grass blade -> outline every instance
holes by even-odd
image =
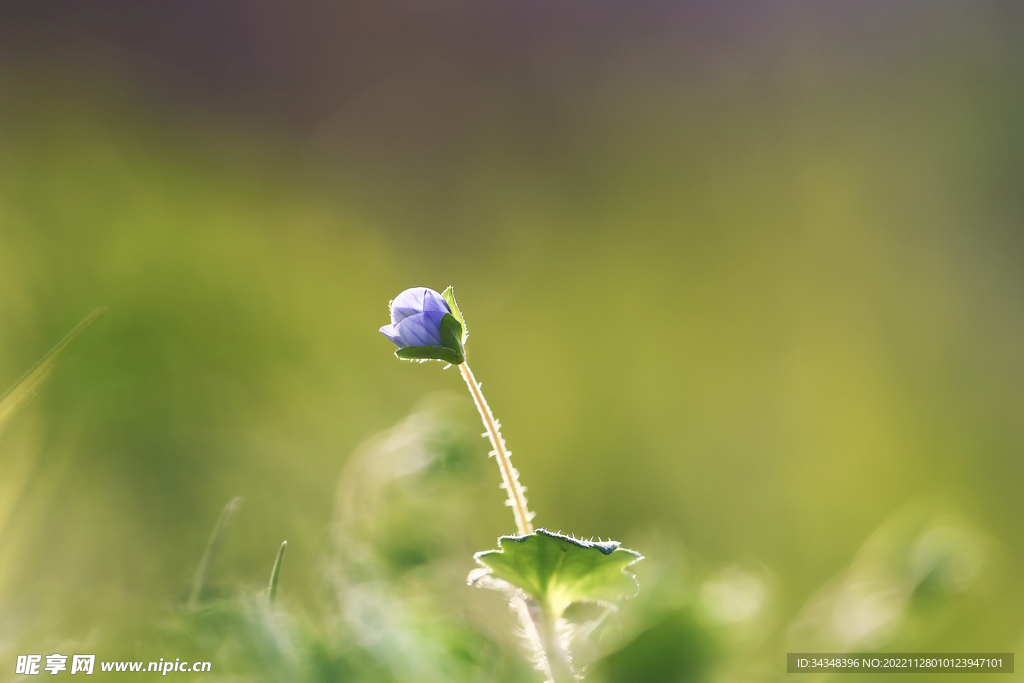
[[[9,420],[20,406],[35,395],[37,389],[51,374],[58,357],[78,336],[107,311],[107,307],[102,307],[95,310],[69,333],[45,356],[39,361],[17,382],[6,391],[0,398],[0,432],[2,432]]]
[[[282,562],[287,546],[287,540],[281,544],[272,572],[269,585],[268,605],[272,608],[275,606],[279,576]]]
[[[197,607],[202,589],[205,583],[208,571],[219,549],[226,531],[232,518],[243,501],[243,497],[235,497],[228,502],[221,514],[210,538],[191,585],[187,604],[189,609],[193,609]]]

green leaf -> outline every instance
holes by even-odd
[[[269,584],[268,595],[268,603],[269,607],[273,608],[275,604],[282,561],[286,551],[288,541],[284,541],[281,545],[274,564]]]
[[[33,397],[40,386],[51,375],[59,355],[83,332],[108,310],[105,306],[95,310],[69,333],[45,356],[39,361],[16,383],[5,392],[0,398],[0,430],[1,432],[17,409]]]
[[[504,536],[499,539],[500,549],[476,553],[475,558],[482,567],[470,575],[470,582],[486,585],[485,577],[497,579],[523,590],[558,619],[570,604],[578,602],[597,602],[612,603],[622,598],[634,597],[638,589],[634,575],[625,570],[643,557],[638,553],[619,547],[618,541],[589,542],[539,529],[532,534],[521,536]]]
[[[449,286],[442,292],[442,296],[450,306],[452,314],[461,326],[461,344],[465,344],[468,337],[468,329],[467,325],[455,298],[453,286]]]
[[[208,572],[220,548],[223,538],[232,518],[244,500],[242,497],[235,497],[227,503],[220,516],[208,543],[192,582],[187,603],[190,609],[195,609],[198,605]]]

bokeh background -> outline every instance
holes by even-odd
[[[505,604],[463,584],[473,553],[514,529],[461,378],[438,363],[399,363],[381,334],[389,300],[407,286],[455,287],[470,327],[469,357],[507,436],[541,526],[617,540],[644,553],[640,595],[580,657],[595,681],[784,680],[786,651],[1012,651],[1024,642],[1024,231],[1024,7],[1014,2],[404,2],[349,3],[210,0],[157,3],[44,1],[0,4],[0,385],[9,386],[93,308],[110,310],[62,359],[53,378],[0,436],[0,679],[12,678],[16,653],[95,652],[100,660],[201,656],[214,664],[202,680],[540,680],[517,652]],[[245,497],[210,571],[199,618],[184,600],[220,510],[235,496]],[[278,615],[255,607],[281,540],[288,539]]]

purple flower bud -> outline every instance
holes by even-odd
[[[391,316],[392,324],[381,327],[380,332],[400,348],[412,346],[443,346],[440,330],[440,324],[445,315],[451,313],[451,309],[441,294],[431,289],[423,287],[415,287],[404,291],[391,303]]]

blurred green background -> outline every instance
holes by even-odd
[[[641,594],[592,653],[594,681],[782,680],[787,650],[1011,651],[1024,642],[1024,352],[1024,10],[1013,2],[579,3],[381,2],[367,5],[214,1],[155,4],[45,2],[0,5],[0,383],[7,387],[97,305],[111,309],[62,360],[54,376],[0,437],[0,679],[12,676],[16,653],[96,652],[98,659],[144,659],[210,652],[215,676],[299,680],[225,651],[239,629],[209,630],[182,617],[184,596],[222,506],[235,495],[245,498],[209,574],[210,600],[240,600],[264,586],[280,540],[289,540],[280,601],[324,654],[323,680],[431,680],[378,643],[350,644],[366,627],[347,610],[363,570],[416,622],[447,609],[459,635],[494,650],[437,680],[541,680],[461,602],[485,600],[462,582],[472,555],[515,529],[460,377],[438,363],[399,363],[377,328],[387,322],[387,302],[407,286],[455,287],[470,328],[469,358],[507,437],[541,526],[617,540],[644,553]],[[446,435],[443,482],[392,491],[393,520],[373,506],[361,544],[388,549],[370,572],[338,558],[339,476],[362,442],[406,419],[426,399]],[[409,636],[398,650],[454,651],[424,636]]]

